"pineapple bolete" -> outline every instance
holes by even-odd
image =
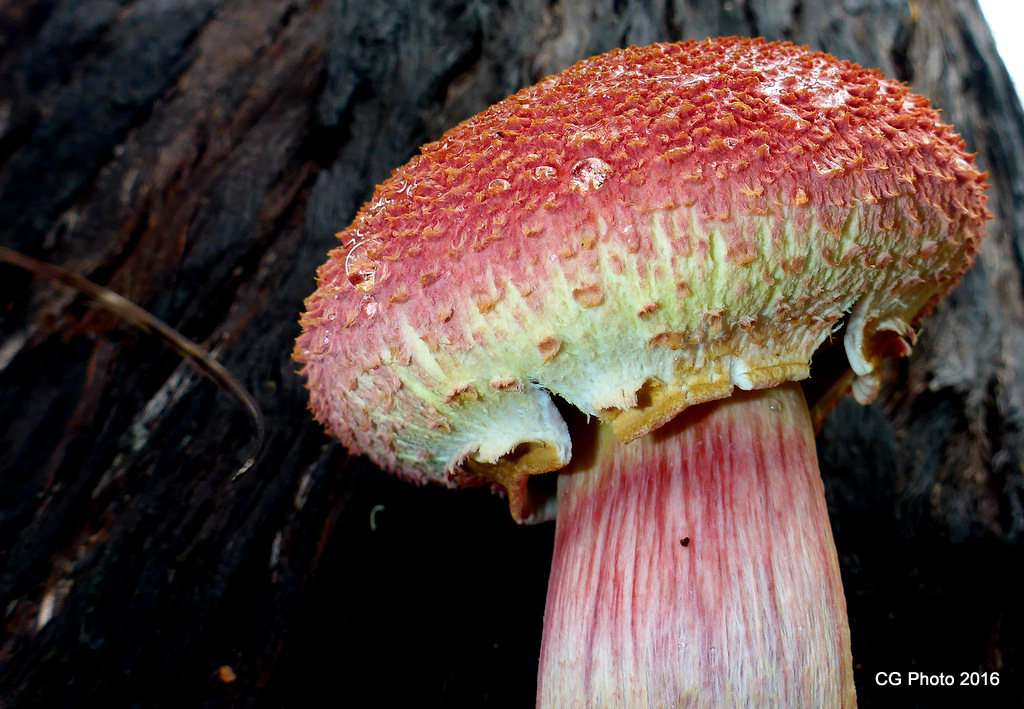
[[[411,481],[492,486],[507,496],[513,518],[526,523],[558,517],[537,692],[539,706],[853,706],[855,701],[845,603],[815,455],[812,420],[798,381],[809,377],[812,357],[841,337],[852,374],[838,385],[864,403],[877,394],[881,357],[908,354],[920,319],[970,265],[987,218],[983,180],[961,140],[923,98],[874,71],[790,44],[728,38],[618,50],[586,60],[513,95],[445,133],[378,187],[320,270],[295,349],[317,418],[352,451]],[[559,470],[556,496],[532,477]],[[571,431],[562,412],[571,405],[585,414]]]

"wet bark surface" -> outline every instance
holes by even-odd
[[[307,706],[323,694],[354,705],[519,706],[532,704],[552,527],[517,528],[502,501],[478,490],[454,492],[399,483],[331,442],[308,415],[304,390],[289,356],[302,300],[313,288],[313,273],[373,186],[450,125],[571,62],[615,46],[728,34],[758,35],[808,44],[908,81],[943,110],[990,173],[991,232],[974,267],[926,325],[912,358],[891,366],[880,401],[864,409],[844,399],[819,434],[819,449],[851,616],[856,679],[862,706],[892,706],[892,690],[875,685],[876,672],[1001,672],[999,688],[905,689],[897,699],[902,706],[1015,706],[1024,698],[1021,674],[1024,451],[1024,301],[1020,295],[1024,244],[1024,117],[977,7],[968,0],[934,2],[749,0],[722,4],[701,0],[597,2],[329,2],[325,0],[12,0],[0,6],[0,243],[68,268],[121,293],[208,348],[252,390],[268,418],[268,442],[257,468],[231,479],[254,442],[244,412],[163,345],[60,287],[2,265],[0,277],[0,706]]]

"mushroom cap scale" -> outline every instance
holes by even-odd
[[[961,140],[924,99],[873,71],[789,44],[729,38],[618,50],[581,62],[499,103],[448,131],[378,187],[318,272],[318,290],[308,299],[294,356],[303,366],[315,416],[353,452],[365,453],[383,467],[412,480],[460,484],[490,483],[507,489],[514,517],[534,521],[553,512],[526,496],[526,475],[561,468],[571,456],[571,440],[550,394],[608,422],[625,441],[646,434],[692,404],[806,377],[814,350],[846,321],[844,340],[856,378],[854,394],[866,402],[877,389],[876,362],[883,354],[908,352],[917,320],[969,267],[987,218],[983,180]]]

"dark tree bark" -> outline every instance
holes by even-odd
[[[856,676],[862,706],[1018,705],[1022,704],[1024,462],[1024,177],[1024,116],[974,1],[709,0],[344,2],[321,0],[10,0],[0,6],[0,243],[74,270],[128,297],[213,351],[254,392],[268,419],[269,439],[260,465],[232,481],[253,440],[244,413],[160,342],[91,307],[73,292],[4,266],[0,272],[0,610],[0,707],[308,706],[323,693],[355,706],[522,706],[532,704],[552,527],[516,528],[503,502],[483,492],[409,487],[348,456],[309,419],[302,384],[289,357],[302,300],[313,288],[313,272],[374,185],[448,126],[577,59],[625,44],[729,34],[788,39],[882,70],[933,99],[990,173],[992,224],[977,263],[925,327],[913,357],[891,366],[880,402],[863,409],[844,399],[818,438],[851,617]],[[877,671],[999,671],[1002,685],[964,690],[878,687]]]

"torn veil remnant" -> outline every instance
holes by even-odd
[[[803,396],[785,383],[807,378],[814,352],[841,328],[858,402],[877,394],[879,359],[909,353],[916,323],[970,265],[987,218],[983,180],[959,138],[922,97],[872,71],[785,43],[728,38],[618,50],[578,63],[453,128],[380,185],[318,273],[319,288],[307,301],[294,356],[303,366],[315,415],[348,447],[409,480],[490,485],[506,490],[512,514],[520,522],[559,517],[541,670],[540,704],[680,702],[698,693],[704,704],[752,701],[852,705],[853,693],[845,612]],[[732,509],[729,523],[806,529],[820,540],[820,560],[804,557],[806,578],[791,585],[767,555],[747,557],[729,574],[762,590],[752,598],[726,593],[686,619],[678,608],[694,599],[631,597],[629,611],[576,638],[564,623],[591,622],[585,609],[601,589],[586,589],[581,600],[557,584],[589,567],[587,544],[608,531],[609,506],[626,504],[621,491],[649,475],[641,491],[677,489],[673,469],[701,484],[711,478],[680,463],[692,456],[725,476],[695,496],[758,488],[768,499],[806,499],[807,510],[777,520],[745,506]],[[701,570],[701,559],[729,559],[744,530],[722,535],[719,521],[684,529],[701,543],[685,550],[696,567],[682,582],[697,588],[736,581]],[[575,443],[551,395],[602,421],[596,470],[580,471],[570,461]],[[661,539],[636,533],[636,513],[619,518],[614,534],[633,540],[619,567],[604,569],[613,587],[640,572],[639,560],[660,558]],[[681,455],[680,442],[699,429],[747,448],[767,429],[781,441],[748,458],[712,445],[714,457]],[[807,648],[779,629],[796,624],[778,593],[813,594],[814,578],[827,578],[826,593],[809,604]],[[687,649],[686,634],[709,637],[729,623],[767,639],[761,648],[724,634],[712,651]],[[688,514],[690,501],[666,492],[665,502],[641,502],[666,525]],[[561,469],[557,502],[527,485],[530,475]],[[627,470],[628,442],[642,438],[646,455]],[[702,404],[726,398],[736,389],[774,392],[741,396],[732,404]],[[664,540],[678,554],[683,530],[665,528]],[[642,639],[643,618],[669,618]],[[600,640],[604,631],[617,661],[607,666]],[[808,683],[823,687],[823,696],[800,694]],[[653,588],[657,571],[646,564],[641,572]],[[626,669],[627,646],[642,670]]]

